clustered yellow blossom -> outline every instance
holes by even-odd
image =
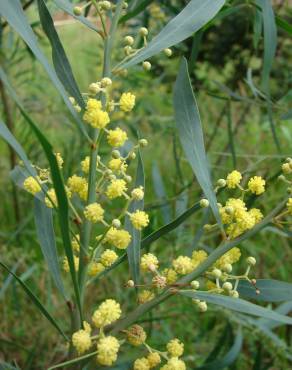
[[[134,95],[131,93],[123,93],[121,97],[119,102],[121,110],[125,112],[129,112],[134,108],[135,104],[135,95]]]
[[[120,346],[119,342],[116,337],[110,336],[106,336],[108,337],[101,338],[97,343],[97,361],[102,365],[106,366],[110,366],[114,363],[116,362],[118,353]]]
[[[23,185],[25,190],[33,195],[34,195],[41,191],[41,187],[39,183],[35,177],[31,176],[28,176],[24,181]]]
[[[102,110],[102,105],[100,101],[95,99],[90,98],[87,102],[86,106],[86,110],[83,116],[83,120],[89,124],[93,127],[98,129],[102,129],[106,127],[106,126],[110,121],[109,115],[106,111]]]
[[[145,227],[149,224],[149,217],[144,211],[138,210],[130,214],[130,219],[135,229],[140,230]]]
[[[256,224],[262,220],[263,216],[259,209],[255,208],[248,210],[245,202],[241,199],[229,198],[224,206],[219,207],[219,211],[221,216],[222,222],[224,225],[228,225],[227,229],[227,233],[231,238],[235,238],[240,235],[244,232],[248,230],[253,228]]]
[[[121,229],[118,229],[114,227],[111,227],[108,231],[105,237],[104,242],[106,242],[114,246],[119,249],[126,249],[131,241],[131,236],[129,232],[125,230]]]
[[[128,342],[134,346],[139,346],[145,342],[147,337],[146,333],[143,328],[139,325],[135,324],[127,331],[127,338]]]
[[[109,199],[114,199],[123,196],[124,194],[127,190],[127,188],[125,180],[121,179],[115,179],[111,181],[111,182],[108,186],[106,192],[106,194]]]
[[[107,136],[107,140],[110,146],[115,147],[119,147],[123,146],[127,139],[128,139],[127,134],[127,133],[118,127],[119,128],[117,128],[113,130],[109,130]]]
[[[153,271],[157,269],[159,264],[158,260],[156,256],[150,253],[146,254],[145,254],[142,256],[140,266],[142,271]]]
[[[93,314],[92,319],[92,321],[97,328],[101,328],[107,325],[111,324],[120,318],[121,314],[121,311],[120,304],[115,301],[116,300],[110,299],[106,299]]]
[[[84,178],[80,176],[74,175],[70,177],[69,177],[67,182],[69,190],[73,193],[75,193],[79,195],[79,196],[82,200],[86,200],[87,199],[88,189],[88,184],[85,178]]]
[[[63,269],[65,272],[69,272],[70,270],[69,263],[67,257],[64,257],[63,262]],[[73,256],[74,262],[75,271],[78,271],[79,267],[79,258],[77,256]]]
[[[101,205],[95,202],[96,203],[89,204],[89,205],[85,207],[84,214],[85,218],[91,222],[94,223],[98,222],[103,220],[104,213],[104,209],[101,206]]]
[[[139,291],[138,296],[138,302],[141,304],[143,304],[151,300],[155,297],[154,293],[152,291],[148,290],[144,289],[146,290]]]
[[[257,195],[264,193],[265,189],[265,180],[263,179],[259,176],[255,176],[251,178],[248,183],[248,189],[253,193]]]
[[[236,170],[235,170],[228,174],[228,175],[226,179],[226,183],[228,188],[234,189],[235,188],[239,185],[242,178],[242,176],[240,172]]]
[[[103,266],[108,267],[112,265],[118,258],[118,255],[113,251],[109,249],[107,249],[101,254],[100,259],[100,261]]]
[[[79,355],[80,355],[89,350],[92,344],[90,333],[90,332],[87,331],[82,329],[73,334],[72,337],[72,343],[73,345],[76,349]]]

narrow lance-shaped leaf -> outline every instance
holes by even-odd
[[[0,260],[0,265],[15,278],[22,287],[26,293],[39,310],[59,332],[64,338],[67,342],[69,340],[63,331],[52,316],[50,314],[47,310],[35,295],[25,283],[12,271],[3,263]]]
[[[271,0],[257,0],[256,3],[262,11],[263,22],[264,38],[264,57],[262,77],[262,88],[265,92],[269,92],[269,79],[272,66],[276,52],[277,42],[277,31],[274,13],[273,11],[272,4]]]
[[[224,369],[235,361],[239,355],[242,347],[243,340],[242,331],[240,327],[239,327],[233,344],[229,351],[226,354],[223,358],[219,358],[211,362],[207,363],[202,366],[195,368],[198,370],[215,370]]]
[[[292,325],[292,318],[278,313],[272,310],[261,307],[250,302],[244,300],[240,298],[234,298],[218,294],[211,293],[199,291],[185,290],[178,293],[189,298],[205,300],[208,303],[218,305],[233,311],[235,311],[250,315],[269,319],[281,322],[287,324]]]
[[[148,45],[129,61],[120,66],[124,68],[127,68],[143,61],[158,53],[164,49],[175,45],[184,40],[200,29],[216,15],[225,3],[225,0],[191,0],[188,4],[182,11],[165,26],[162,30]]]
[[[179,71],[174,90],[174,101],[175,119],[181,143],[185,154],[202,189],[209,202],[215,217],[220,226],[221,222],[215,194],[212,187],[209,170],[209,165],[205,151],[202,127],[199,112],[192,88],[188,72],[187,61],[183,59],[180,66]]]
[[[34,203],[34,209],[35,223],[38,237],[42,252],[44,256],[51,274],[56,286],[66,301],[68,300],[65,291],[62,280],[58,258],[56,247],[55,236],[53,224],[52,210],[47,207],[44,202],[39,200],[40,199],[35,198]]]
[[[54,26],[54,23],[49,11],[48,10],[44,0],[38,0],[38,7],[39,11],[40,19],[43,29],[47,36],[51,44],[52,50],[52,57],[56,73],[65,88],[70,95],[75,98],[78,103],[81,107],[84,107],[84,101],[78,87],[76,82],[69,62],[64,49]]]
[[[21,4],[19,0],[4,0],[0,2],[0,13],[15,30],[25,42],[39,61],[42,64],[51,80],[59,92],[72,115],[75,119],[81,132],[89,139],[88,135],[81,120],[79,116],[76,112],[68,98],[67,94],[65,90],[58,77],[46,58],[44,54],[39,47],[38,42],[34,33],[26,18]],[[3,69],[0,76],[4,83],[5,75]]]
[[[267,279],[257,279],[256,285],[260,292],[261,293],[257,294],[255,288],[249,282],[245,281],[240,281],[239,283],[238,290],[241,296],[248,298],[254,299],[259,301],[270,302],[277,302],[286,301],[292,298],[292,284],[285,282],[275,280]]]
[[[130,271],[132,278],[137,285],[139,283],[140,271],[140,260],[141,238],[141,232],[133,227],[130,220],[127,215],[125,222],[125,229],[128,230],[131,235],[132,239],[130,244],[127,249],[127,253],[128,257]],[[136,188],[140,186],[145,187],[145,180],[143,164],[142,159],[140,151],[138,157],[138,162],[136,178],[135,187]],[[139,210],[143,210],[144,206],[144,200],[136,200],[131,202],[128,210],[130,213]]]

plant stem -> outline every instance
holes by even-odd
[[[84,220],[81,236],[81,242],[82,248],[80,248],[79,276],[78,276],[80,291],[80,295],[82,310],[84,302],[85,288],[86,274],[88,262],[87,256],[92,229],[92,225],[88,220]],[[124,0],[119,0],[116,9],[109,32],[104,39],[104,47],[103,68],[102,77],[110,77],[111,71],[111,52],[116,31]],[[91,136],[93,144],[91,148],[90,159],[90,164],[88,182],[88,192],[87,205],[93,203],[96,199],[96,169],[98,149],[97,142],[102,132],[97,129],[92,129]],[[101,101],[104,108],[106,103],[106,98],[105,94],[101,94]]]

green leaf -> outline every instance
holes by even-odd
[[[277,26],[281,28],[285,31],[291,35],[292,35],[292,28],[291,24],[290,24],[284,19],[278,16],[276,16],[276,22]]]
[[[143,61],[158,53],[164,49],[177,44],[190,36],[201,28],[215,16],[225,3],[225,0],[191,0],[188,4],[176,17],[172,19],[152,41],[142,50],[129,61],[121,65],[122,68],[127,68]]]
[[[131,222],[128,216],[125,219],[125,228],[131,235],[132,239],[130,244],[127,249],[127,254],[129,263],[130,273],[133,280],[135,284],[139,284],[140,272],[140,261],[141,239],[141,231],[137,230],[133,227]],[[138,157],[138,162],[137,171],[136,175],[135,188],[140,186],[145,187],[145,179],[144,172],[143,163],[140,151],[139,150]],[[144,199],[139,201],[132,201],[129,207],[128,211],[131,213],[137,210],[143,210],[144,206]]]
[[[260,290],[260,294],[256,294],[256,290],[254,286],[253,286],[247,281],[240,281],[238,288],[239,294],[244,297],[252,299],[255,299],[259,301],[270,302],[278,302],[285,301],[289,300],[292,296],[292,284],[276,280],[264,279],[258,279],[256,283],[256,287]]]
[[[241,328],[239,327],[233,344],[229,351],[227,353],[223,358],[219,358],[212,362],[207,363],[202,366],[198,367],[195,368],[198,370],[214,370],[223,369],[232,364],[236,360],[239,355],[242,348],[243,339],[242,332]]]
[[[277,31],[274,13],[273,11],[272,4],[270,0],[257,0],[256,3],[262,11],[263,22],[264,36],[264,58],[262,76],[262,89],[267,93],[269,90],[269,82],[270,74],[272,66],[276,52],[277,42]]]
[[[0,260],[0,265],[15,278],[22,287],[26,293],[32,301],[40,311],[48,320],[59,332],[64,338],[67,341],[69,341],[68,337],[67,337],[63,331],[54,319],[43,305],[26,284],[11,270],[2,262]]]
[[[181,63],[174,90],[174,106],[176,123],[181,143],[185,154],[207,199],[209,200],[211,208],[219,225],[222,225],[215,194],[212,187],[209,170],[209,165],[205,151],[203,133],[199,112],[192,88],[188,72],[187,62],[184,58]]]
[[[2,284],[0,291],[0,300],[5,297],[4,296],[6,291],[13,280],[13,275],[9,274],[8,275],[8,276]],[[13,267],[11,271],[14,273],[15,273],[20,263],[20,261],[17,261]]]
[[[64,88],[55,72],[51,66],[48,62],[45,56],[39,47],[36,37],[26,18],[21,4],[19,0],[14,0],[10,1],[0,1],[0,13],[7,21],[10,25],[21,37],[29,47],[35,56],[43,66],[51,80],[59,92],[72,115],[77,123],[79,128],[84,135],[89,139],[88,135],[80,118],[78,114],[77,114],[68,98],[67,94]],[[2,68],[0,66],[0,77],[5,84],[7,84],[7,78]]]
[[[0,135],[13,149],[21,159],[26,167],[27,170],[30,175],[35,176],[36,176],[36,172],[34,168],[32,167],[30,162],[27,157],[26,154],[21,146],[12,134],[6,125],[1,121],[0,122]]]
[[[70,64],[66,55],[64,49],[54,26],[54,23],[45,3],[44,0],[38,0],[38,8],[41,22],[43,29],[47,36],[51,44],[52,50],[52,57],[56,73],[58,77],[69,94],[76,99],[76,100],[81,107],[84,108],[84,101],[81,94],[74,77]]]
[[[83,16],[76,16],[73,11],[75,5],[73,4],[67,0],[53,0],[56,5],[64,11],[69,14],[76,19],[82,23],[89,28],[95,31],[98,31],[98,29],[89,21]]]
[[[185,290],[177,292],[182,295],[190,298],[203,300],[209,303],[218,305],[227,309],[243,313],[249,315],[256,316],[273,320],[284,323],[285,324],[292,325],[292,318],[285,316],[274,311],[254,304],[244,300],[240,298],[234,298],[218,294],[214,294],[206,292],[189,290]]]
[[[275,311],[281,314],[282,314],[286,315],[292,311],[292,301],[288,301],[283,303],[276,308]],[[269,320],[262,318],[257,320],[259,324],[271,330],[279,326],[281,325],[278,322]]]
[[[43,201],[41,201],[35,198],[34,203],[34,212],[36,229],[38,237],[42,252],[47,263],[48,267],[56,286],[66,301],[68,300],[65,291],[62,280],[59,264],[56,246],[54,229],[53,224],[52,210],[47,207],[46,206]]]
[[[168,202],[167,201],[167,196],[164,185],[159,168],[156,161],[155,163],[154,161],[152,168],[152,176],[154,188],[157,197],[157,201],[158,200],[166,203],[162,205],[160,209],[162,214],[164,223],[166,224],[171,222],[171,208]]]

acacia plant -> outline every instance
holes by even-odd
[[[252,175],[236,169],[229,173],[222,172],[221,178],[212,181],[206,154],[200,117],[189,76],[187,60],[181,60],[173,90],[174,113],[177,131],[184,154],[192,169],[201,190],[201,195],[190,208],[169,223],[151,232],[145,232],[151,221],[151,214],[144,210],[145,176],[143,162],[143,148],[152,145],[152,141],[137,129],[134,133],[128,129],[126,121],[132,120],[140,91],[125,89],[125,80],[134,65],[140,65],[147,74],[151,69],[149,58],[159,53],[162,58],[171,58],[173,52],[171,48],[232,9],[232,3],[221,0],[191,0],[154,38],[150,37],[148,28],[140,25],[133,35],[124,34],[121,24],[142,10],[147,4],[128,5],[124,0],[114,2],[91,0],[78,7],[68,1],[54,1],[54,3],[93,30],[102,43],[103,62],[101,75],[93,80],[86,91],[80,92],[45,1],[37,0],[41,24],[51,44],[54,70],[47,61],[28,23],[19,0],[5,0],[0,3],[0,11],[4,19],[24,40],[38,59],[59,91],[74,120],[75,130],[79,132],[86,155],[70,174],[64,171],[66,159],[48,140],[40,125],[35,123],[16,94],[4,70],[0,70],[1,80],[23,116],[46,156],[47,166],[31,162],[7,126],[1,122],[0,133],[21,159],[11,175],[19,187],[33,196],[36,228],[43,255],[56,288],[65,302],[64,309],[69,313],[67,321],[61,322],[52,315],[29,286],[24,282],[4,262],[0,263],[19,283],[40,312],[58,332],[65,349],[57,362],[50,365],[49,369],[62,368],[95,369],[105,366],[118,369],[146,370],[156,368],[167,370],[195,369],[198,365],[189,352],[184,354],[184,343],[173,334],[173,339],[154,348],[150,345],[148,336],[140,321],[143,316],[167,300],[178,300],[189,297],[195,315],[205,314],[211,304],[236,312],[234,321],[237,328],[234,343],[225,358],[217,361],[217,368],[223,368],[233,362],[240,353],[243,339],[242,328],[247,322],[263,331],[273,334],[271,330],[255,317],[282,324],[292,325],[292,319],[282,311],[272,310],[242,298],[258,299],[269,302],[290,300],[286,293],[292,289],[288,283],[270,280],[256,281],[253,276],[256,260],[255,256],[247,256],[246,261],[240,264],[242,242],[257,235],[264,228],[271,225],[281,230],[291,227],[292,199],[284,191],[277,206],[267,212],[262,210],[260,200],[264,193],[269,191],[270,178],[264,178],[254,170]],[[202,226],[202,230],[216,241],[213,249],[196,249],[178,254],[173,258],[163,254],[163,258],[149,251],[153,242],[158,245],[165,235],[175,230],[194,213],[204,216],[208,212],[210,221]],[[96,287],[102,288],[104,281],[122,264],[127,261],[129,266],[119,274],[117,285],[130,291],[131,303],[116,299],[116,292],[112,291],[101,303],[97,296],[91,306]],[[279,169],[282,173],[280,179],[291,193],[292,158],[287,158]],[[273,14],[269,1],[257,1],[256,10],[265,16]],[[265,61],[263,85],[268,96],[268,84],[271,60]],[[54,223],[58,223],[57,236],[61,238],[61,247],[57,249]],[[211,362],[202,368],[214,368],[215,364]]]

